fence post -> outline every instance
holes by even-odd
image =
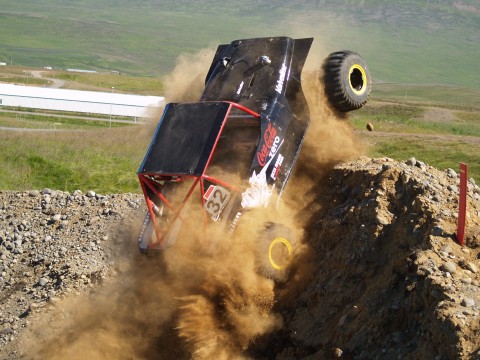
[[[468,171],[468,167],[465,163],[460,163],[460,186],[459,201],[458,205],[459,209],[458,211],[457,234],[457,240],[459,244],[463,246],[464,242],[465,231],[466,221],[466,215],[467,185]]]

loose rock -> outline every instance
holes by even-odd
[[[469,298],[464,298],[461,303],[463,306],[467,307],[471,307],[475,306],[475,301],[473,299]]]
[[[474,273],[477,273],[478,272],[478,268],[477,267],[474,263],[470,262],[468,263],[467,264],[467,269]]]
[[[449,261],[450,262],[445,262],[441,267],[442,270],[451,274],[455,273],[456,271],[456,265],[454,263]]]

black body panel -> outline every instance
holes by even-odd
[[[198,103],[182,104],[169,104],[165,110],[138,174],[149,210],[144,229],[139,240],[141,249],[166,246],[172,230],[163,231],[162,221],[173,226],[178,220],[167,220],[164,214],[165,208],[170,206],[165,190],[176,188],[189,177],[197,177],[185,198],[184,204],[197,187],[201,191],[200,199],[207,215],[208,205],[211,201],[208,190],[214,185],[226,200],[214,205],[220,210],[210,217],[210,222],[234,230],[242,214],[249,209],[269,206],[270,197],[274,193],[280,196],[285,187],[299,154],[310,120],[309,110],[301,86],[301,73],[313,39],[294,39],[286,37],[274,37],[232,41],[232,44],[219,45],[206,78],[204,91]],[[229,174],[240,175],[241,183],[230,186],[226,176],[214,174],[216,166]],[[152,228],[156,234],[156,245],[148,244]],[[183,207],[171,211],[179,220]],[[155,206],[160,209],[155,214]]]
[[[193,175],[200,176],[203,172],[214,146],[229,107],[229,103],[219,102],[202,102],[198,103],[176,104],[168,104],[165,110],[149,149],[139,170],[140,173],[153,173],[184,175]]]
[[[301,72],[313,39],[293,39],[286,37],[275,37],[271,38],[262,38],[233,41],[230,45],[219,45],[206,79],[206,86],[200,101],[218,101],[223,100],[236,102],[259,113],[264,112],[268,113],[268,107],[270,107],[283,96],[287,97],[288,101],[292,103],[297,102],[297,93],[301,90],[299,85]],[[292,87],[291,82],[295,83]],[[264,59],[268,58],[269,62]]]
[[[301,88],[301,73],[313,39],[293,39],[286,37],[274,37],[232,41],[232,44],[219,46],[207,76],[205,89],[201,98],[204,101],[221,100],[234,101],[261,114],[261,131],[262,137],[257,149],[257,156],[252,160],[251,171],[259,174],[262,170],[270,175],[274,169],[279,153],[274,153],[271,149],[278,139],[282,145],[281,155],[284,159],[280,171],[272,177],[268,175],[267,180],[268,184],[275,183],[279,194],[283,191],[294,164],[298,156],[304,136],[310,122],[308,106]],[[273,133],[274,144],[270,144],[270,139],[265,139],[265,134],[269,136]],[[274,129],[268,133],[269,125]],[[268,162],[267,169],[263,168]]]

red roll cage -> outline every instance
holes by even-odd
[[[208,190],[206,187],[206,181],[212,184],[221,186],[233,192],[238,192],[240,189],[236,186],[211,176],[207,174],[213,155],[216,150],[221,135],[228,121],[240,121],[240,119],[253,119],[256,121],[248,123],[243,122],[243,125],[259,125],[260,121],[260,114],[246,107],[233,102],[225,101],[219,102],[201,102],[204,104],[221,103],[229,105],[224,111],[224,115],[205,164],[200,173],[170,172],[163,172],[162,170],[150,171],[139,171],[138,175],[141,186],[146,202],[149,214],[152,221],[156,240],[148,244],[148,248],[165,248],[164,237],[171,229],[178,220],[183,221],[181,214],[185,206],[191,197],[198,185],[200,189],[200,200],[203,207],[207,201],[205,195]],[[192,180],[192,184],[181,202],[179,206],[175,207],[162,191],[166,183],[173,184],[183,183],[188,180]],[[155,204],[152,194],[171,211],[173,215],[170,220],[169,224],[166,228],[162,228],[159,223],[156,214],[156,210],[160,204]],[[233,108],[238,109],[244,115],[230,115]],[[204,226],[207,226],[209,217],[206,210],[204,213]]]

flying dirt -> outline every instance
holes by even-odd
[[[148,209],[139,238],[139,249],[144,252],[163,250],[173,246],[184,247],[181,254],[189,254],[186,259],[174,249],[175,266],[166,258],[168,272],[178,273],[178,280],[192,269],[196,272],[187,278],[194,280],[188,288],[201,288],[200,293],[182,297],[178,323],[179,335],[192,345],[195,356],[201,358],[229,358],[246,348],[260,335],[270,332],[278,327],[279,316],[270,314],[275,300],[273,280],[284,281],[288,279],[289,265],[307,249],[301,243],[302,224],[296,224],[292,205],[281,206],[279,202],[300,153],[310,121],[310,111],[302,89],[301,75],[313,38],[295,39],[282,37],[239,40],[218,47],[206,77],[204,90],[198,102],[170,103],[166,107],[138,174]],[[342,114],[360,108],[366,103],[371,85],[370,74],[363,59],[351,50],[332,53],[324,62],[322,81],[315,86],[324,85],[329,104]],[[190,253],[206,255],[205,259],[190,260]],[[295,198],[303,197],[297,192]]]
[[[466,247],[460,247],[454,239],[458,176],[453,172],[441,172],[415,159],[402,163],[387,158],[373,159],[362,157],[366,147],[341,114],[331,106],[322,84],[326,75],[308,64],[302,75],[302,86],[309,109],[310,125],[294,168],[273,216],[270,208],[246,212],[236,225],[234,232],[212,231],[212,237],[204,237],[203,202],[186,207],[185,225],[172,245],[154,253],[138,254],[136,241],[147,211],[139,195],[91,196],[58,192],[18,193],[1,192],[2,216],[7,233],[2,234],[2,261],[9,264],[2,278],[9,276],[9,294],[2,292],[2,358],[17,359],[325,359],[339,357],[349,359],[450,358],[475,359],[479,356],[479,310],[480,188],[470,182]],[[259,246],[257,231],[272,222],[280,223],[289,231],[274,237],[285,239],[294,249],[287,268],[272,273],[267,248]],[[184,89],[197,89],[197,95],[184,100],[195,101],[200,98],[205,76],[184,73],[189,61],[197,65],[216,51],[204,50],[189,59],[184,56],[167,82],[171,101],[183,101]],[[245,178],[233,176],[231,182],[240,185]],[[22,252],[18,251],[18,235],[23,237]],[[156,233],[152,233],[152,243],[160,241]],[[145,132],[155,131],[147,126]]]
[[[293,39],[285,37],[239,40],[218,47],[206,77],[204,90],[198,102],[168,103],[161,118],[150,146],[138,172],[139,179],[149,209],[139,240],[139,246],[142,251],[167,248],[180,236],[183,224],[194,215],[186,209],[193,201],[191,197],[199,191],[201,201],[198,205],[205,221],[205,228],[212,228],[216,231],[235,230],[243,215],[251,210],[266,208],[281,196],[299,156],[310,121],[310,112],[302,89],[301,75],[313,38]],[[370,74],[363,59],[351,50],[332,53],[324,62],[323,82],[330,105],[343,114],[360,108],[366,103],[371,85]],[[283,267],[270,258],[273,267]],[[266,212],[274,213],[276,208],[271,206]],[[229,183],[227,177],[240,179]],[[291,244],[284,238],[285,244],[290,248]]]

